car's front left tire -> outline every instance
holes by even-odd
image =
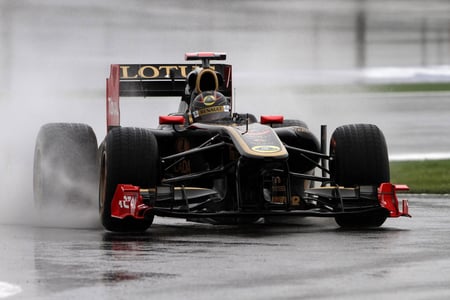
[[[100,168],[99,195],[99,209],[102,224],[106,230],[117,232],[141,232],[147,230],[153,222],[153,216],[148,216],[144,219],[135,219],[131,218],[119,219],[111,216],[111,205],[117,185],[120,184],[131,184],[144,188],[155,187],[159,179],[159,164],[158,147],[156,139],[152,132],[148,130],[139,128],[126,128],[119,127],[110,130],[100,148],[99,154]]]

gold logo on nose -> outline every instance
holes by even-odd
[[[254,151],[257,152],[268,153],[272,153],[277,152],[281,150],[280,147],[276,146],[266,145],[260,145],[250,148]]]

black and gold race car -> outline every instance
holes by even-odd
[[[409,216],[407,200],[399,204],[395,191],[409,189],[404,185],[390,184],[388,153],[384,136],[377,126],[369,124],[344,125],[335,129],[327,147],[326,126],[322,126],[320,139],[315,137],[304,122],[277,115],[265,115],[257,119],[253,114],[233,112],[232,66],[227,64],[210,64],[214,60],[225,60],[225,53],[200,52],[186,54],[186,60],[199,60],[202,64],[149,64],[111,65],[111,73],[107,81],[106,109],[107,117],[107,134],[98,148],[96,137],[91,127],[85,124],[55,123],[43,125],[38,135],[35,151],[34,176],[34,190],[36,203],[43,207],[52,200],[71,202],[81,202],[97,190],[100,216],[104,229],[111,231],[145,231],[152,223],[155,216],[184,218],[193,221],[223,224],[250,223],[274,217],[302,216],[333,217],[340,227],[380,227],[388,217]],[[181,98],[178,112],[160,117],[158,128],[153,129],[120,126],[120,97],[163,97],[168,96]],[[70,182],[83,182],[85,193],[63,184],[62,180]]]

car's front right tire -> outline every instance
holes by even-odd
[[[330,165],[330,177],[337,185],[347,187],[354,187],[364,185],[379,185],[390,180],[388,153],[384,136],[380,129],[376,126],[371,124],[352,124],[342,126],[337,128],[332,135],[330,145],[330,154],[331,158]],[[384,223],[387,217],[387,212],[380,209],[380,211],[360,214],[346,215],[339,216],[335,218],[338,225],[342,227],[379,227]]]
[[[97,186],[97,169],[96,163],[97,141],[94,131],[89,125],[74,123],[50,123],[42,126],[37,134],[34,156],[33,179],[33,185],[35,205],[38,210],[43,213],[55,208],[62,208],[67,214],[74,209],[95,206],[95,197]]]

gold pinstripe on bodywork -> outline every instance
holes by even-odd
[[[227,132],[234,142],[241,155],[256,158],[288,158],[288,152],[275,132],[270,127],[256,123],[249,124],[248,126],[235,126],[215,125],[201,123],[197,123],[193,125],[200,129],[221,129]],[[261,137],[266,139],[254,147],[249,146],[249,142],[255,142],[255,139],[249,138],[253,135],[257,135]],[[261,150],[256,150],[259,146]]]

